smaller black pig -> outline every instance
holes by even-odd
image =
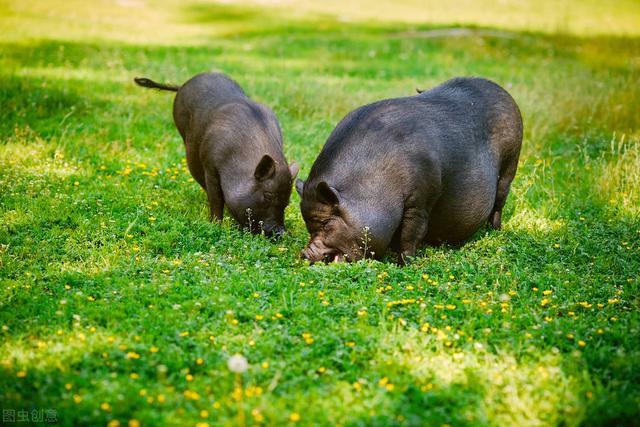
[[[271,109],[248,98],[240,86],[234,81],[221,73],[203,73],[195,76],[181,86],[161,84],[146,78],[134,78],[139,86],[177,92],[173,106],[173,115],[176,126],[185,143],[187,164],[192,175],[208,195],[211,219],[221,220],[225,203],[234,219],[243,227],[255,233],[263,232],[267,235],[281,235],[284,231],[284,211],[289,202],[293,181],[300,167],[294,162],[289,167],[283,153],[282,136],[278,121]]]
[[[296,187],[301,196],[301,211],[311,238],[301,255],[312,262],[325,261],[357,260],[365,256],[381,257],[389,247],[400,253],[402,263],[414,256],[418,247],[424,244],[457,243],[465,241],[487,221],[497,230],[501,225],[501,213],[517,168],[522,138],[522,119],[516,103],[506,91],[494,83],[480,78],[457,78],[416,96],[385,100],[361,107],[348,114],[335,128],[312,167],[306,184],[298,179]]]

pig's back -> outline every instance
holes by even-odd
[[[221,73],[202,73],[195,76],[183,84],[179,90],[174,100],[173,113],[175,123],[183,137],[189,133],[189,127],[204,128],[206,121],[215,110],[226,103],[236,100],[244,100],[248,99],[240,86],[233,80]]]
[[[336,181],[352,182],[354,176],[368,176],[372,179],[382,171],[393,173],[400,170],[392,164],[401,163],[403,177],[407,179],[406,169],[418,171],[426,164],[439,167],[444,174],[455,173],[459,165],[471,163],[479,157],[493,156],[489,149],[490,132],[487,127],[490,114],[487,110],[491,107],[486,95],[472,84],[468,86],[466,80],[482,80],[478,79],[455,79],[417,96],[389,99],[363,106],[349,113],[337,126],[328,139],[311,171],[329,175]],[[341,162],[348,161],[348,167]]]

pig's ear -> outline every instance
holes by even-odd
[[[275,162],[273,158],[265,154],[260,161],[257,166],[254,173],[254,177],[259,181],[263,181],[268,179],[272,177],[275,173]]]
[[[322,181],[316,185],[316,196],[320,202],[328,204],[334,206],[339,205],[339,197],[337,191],[332,187],[328,185],[325,181]]]
[[[298,173],[300,168],[298,164],[294,161],[290,164],[289,168],[290,172],[292,178],[290,179],[294,180]]]
[[[300,179],[297,179],[295,184],[296,190],[300,197],[302,197],[303,191],[304,183],[305,182]]]

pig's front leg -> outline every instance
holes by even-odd
[[[410,263],[415,256],[418,245],[422,242],[427,233],[428,219],[428,213],[423,209],[415,207],[407,207],[404,212],[401,224],[400,237],[400,262],[404,265]]]
[[[207,192],[210,210],[210,221],[219,220],[223,220],[224,199],[217,172],[205,171],[206,192]]]

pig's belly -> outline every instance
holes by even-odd
[[[445,242],[455,243],[464,241],[471,237],[487,220],[493,208],[495,201],[498,177],[496,171],[484,171],[460,176],[445,189],[431,211],[429,218],[426,242],[430,244],[439,244]]]

